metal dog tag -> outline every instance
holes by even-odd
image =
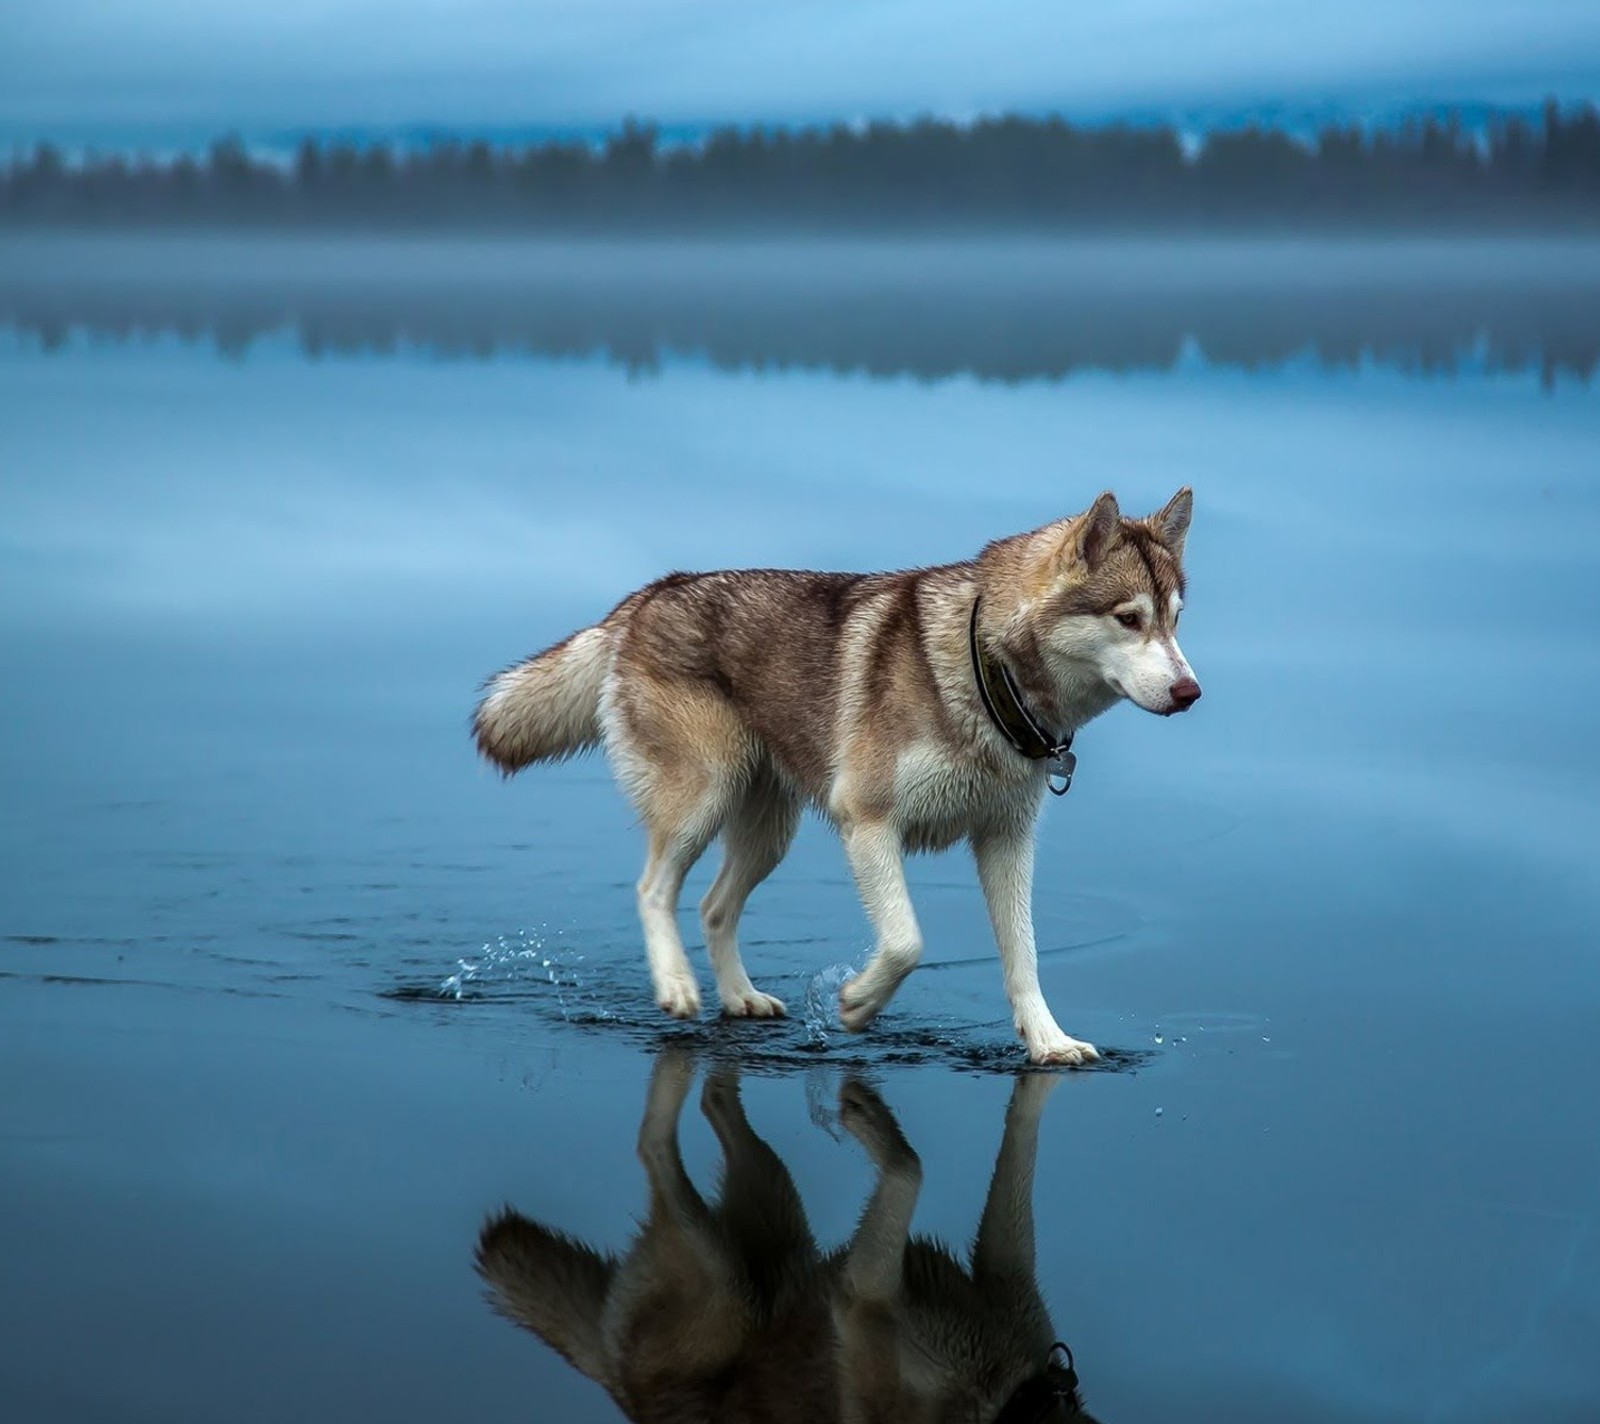
[[[1059,796],[1067,793],[1071,786],[1077,762],[1076,754],[1069,750],[1064,750],[1049,757],[1046,764],[1047,783],[1052,793]]]

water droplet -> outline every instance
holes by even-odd
[[[828,1030],[840,1027],[838,1013],[838,993],[843,984],[858,972],[853,965],[838,963],[826,967],[813,976],[807,985],[805,1026],[812,1044],[821,1045],[826,1044]]]

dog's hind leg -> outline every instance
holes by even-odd
[[[684,948],[676,916],[684,878],[717,833],[746,778],[754,748],[723,698],[696,686],[635,676],[618,687],[607,730],[607,748],[620,779],[639,811],[648,833],[648,859],[637,888],[639,912],[657,1003],[676,1018],[694,1018],[700,1010],[700,992]]]
[[[749,1333],[750,1311],[737,1262],[729,1257],[712,1212],[686,1172],[679,1145],[679,1118],[695,1073],[692,1058],[678,1048],[661,1053],[653,1070],[638,1139],[638,1153],[649,1183],[649,1205],[641,1236],[619,1267],[607,1319],[608,1333],[626,1355],[619,1372],[637,1386],[646,1381],[672,1398],[669,1382],[716,1378],[735,1360]]]
[[[647,861],[637,888],[638,906],[654,990],[659,1007],[675,1018],[694,1018],[700,1011],[700,992],[692,966],[687,957],[677,921],[678,904],[684,879],[715,833],[716,825],[703,815],[668,826],[650,825]]]
[[[745,1274],[765,1308],[770,1308],[787,1291],[792,1291],[820,1259],[800,1197],[787,1167],[773,1150],[752,1128],[742,1105],[737,1071],[721,1066],[709,1073],[702,1094],[702,1108],[717,1137],[725,1159],[717,1213],[724,1232],[737,1249]]]
[[[768,772],[757,779],[731,808],[723,829],[724,858],[718,874],[699,907],[702,927],[724,1013],[738,1017],[774,1017],[787,1012],[782,1001],[757,989],[748,977],[737,943],[737,924],[749,894],[778,864],[789,847],[798,821],[799,807],[795,797]]]
[[[651,1221],[662,1220],[684,1227],[703,1228],[710,1222],[709,1211],[688,1175],[679,1149],[679,1127],[682,1110],[694,1078],[694,1061],[688,1053],[675,1047],[662,1051],[653,1066],[637,1141],[637,1153],[645,1168],[651,1191]]]

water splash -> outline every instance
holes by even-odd
[[[807,1068],[805,1076],[805,1093],[809,1120],[836,1142],[842,1142],[844,1137],[837,1106],[839,1074],[834,1069]]]
[[[836,963],[819,970],[808,982],[806,993],[805,1029],[809,1041],[818,1048],[827,1045],[829,1031],[842,1028],[838,1011],[838,996],[843,984],[859,972],[858,967],[845,963]]]
[[[866,1035],[845,1034],[838,1016],[838,992],[861,966],[838,962],[782,985],[791,1006],[804,998],[804,1014],[777,1023],[721,1018],[712,1011],[690,1025],[666,1021],[657,1010],[641,965],[631,954],[624,963],[604,948],[590,958],[562,940],[562,931],[545,929],[496,935],[476,953],[459,957],[453,973],[385,990],[383,997],[402,1002],[449,1002],[471,1007],[515,1007],[575,1031],[614,1033],[653,1053],[668,1044],[735,1060],[751,1074],[808,1072],[807,1100],[813,1121],[829,1133],[839,1133],[833,1092],[839,1072],[872,1074],[884,1069],[935,1063],[970,1072],[1007,1074],[1032,1071],[1020,1046],[1001,1023],[973,1023],[968,1015],[885,1014]],[[1160,1050],[1107,1048],[1102,1041],[1102,1058],[1093,1071],[1136,1072]]]
[[[568,948],[551,948],[543,934],[519,929],[511,935],[500,935],[485,943],[476,958],[459,957],[456,970],[441,981],[438,992],[442,996],[460,1001],[474,991],[498,984],[526,983],[530,980],[543,981],[555,988],[563,1016],[568,1018],[566,993],[582,984],[575,967],[583,962],[583,954]]]

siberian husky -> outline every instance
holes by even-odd
[[[1184,487],[1155,515],[1128,519],[1107,491],[1084,513],[990,543],[972,561],[880,575],[760,569],[669,575],[630,595],[599,623],[489,678],[472,722],[479,750],[505,773],[602,746],[643,821],[649,848],[637,898],[656,999],[666,1013],[688,1019],[700,1011],[700,991],[677,926],[678,899],[687,872],[720,832],[725,855],[699,912],[721,1007],[729,1016],[781,1016],[785,1005],[753,985],[740,958],[735,929],[748,895],[784,857],[803,805],[813,806],[838,829],[877,940],[869,962],[840,989],[840,1017],[850,1031],[865,1030],[918,961],[923,943],[904,877],[903,856],[969,842],[985,895],[1016,1028],[1033,1063],[1080,1065],[1099,1055],[1060,1029],[1039,989],[1031,911],[1034,828],[1045,790],[1070,784],[1074,732],[1122,698],[1164,717],[1190,708],[1202,692],[1176,640],[1192,494]]]
[[[707,1202],[688,1176],[679,1148],[679,1123],[694,1067],[682,1050],[669,1050],[657,1060],[637,1143],[650,1188],[647,1214],[625,1254],[606,1254],[508,1208],[490,1219],[478,1236],[477,1265],[493,1304],[506,1318],[532,1332],[606,1390],[628,1419],[644,1424],[864,1424],[868,1421],[982,1421],[986,1424],[1088,1424],[1070,1348],[1058,1342],[1036,1279],[1033,1189],[1042,1108],[1058,1077],[1027,1072],[1015,1082],[982,1216],[966,1263],[934,1240],[910,1235],[922,1180],[922,1165],[886,1105],[862,1082],[846,1080],[840,1092],[840,1123],[866,1148],[875,1168],[874,1190],[849,1243],[830,1253],[819,1249],[789,1170],[745,1118],[736,1073],[721,1067],[708,1076],[700,1102],[724,1155],[719,1198]]]

